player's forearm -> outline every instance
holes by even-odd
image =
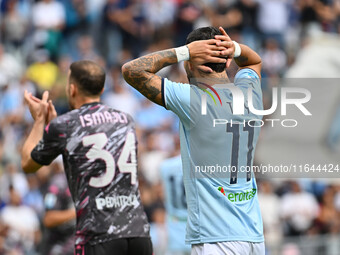
[[[58,226],[64,223],[74,219],[76,218],[76,214],[75,209],[70,209],[68,210],[53,210],[46,212],[46,213],[43,220],[45,227],[50,228]]]
[[[177,58],[176,54],[175,49],[168,49],[166,50],[160,51],[146,55],[131,61],[127,63],[122,67],[124,78],[132,80],[139,76],[143,75],[144,72],[155,74],[156,73],[163,68],[169,65],[177,63]]]
[[[174,48],[156,52],[131,61],[123,65],[122,69],[122,73],[126,81],[150,100],[160,105],[163,105],[161,84],[163,79],[156,74],[158,71],[167,66],[177,63],[181,61],[190,60],[191,63],[197,65],[201,65],[205,63],[226,63],[226,58],[224,57],[229,55],[227,54],[223,55],[222,51],[227,49],[223,46],[217,46],[216,43],[220,41],[215,39],[206,40],[196,41],[184,46],[178,48]],[[211,71],[210,68],[206,69],[206,66],[205,71]]]
[[[249,47],[245,45],[241,44],[239,44],[241,48],[241,54],[239,57],[235,57],[234,59],[237,65],[242,68],[243,67],[256,65],[260,65],[261,63],[261,57],[253,50]]]
[[[44,120],[36,120],[33,125],[32,129],[23,146],[21,157],[22,155],[21,162],[23,170],[27,173],[31,173],[36,171],[37,169],[38,171],[38,164],[32,164],[31,153],[34,148],[38,143],[42,137],[43,136],[44,126]]]
[[[166,50],[160,51],[135,59],[123,65],[122,69],[122,73],[125,80],[133,87],[139,91],[145,96],[155,103],[162,105],[161,94],[161,89],[159,85],[161,82],[161,77],[155,75],[158,71],[167,66],[173,64],[177,63],[177,58],[176,53],[174,49],[170,49]]]
[[[127,82],[138,90],[143,89],[143,87],[152,76],[149,74],[154,74],[163,68],[169,65],[177,63],[176,53],[174,49],[169,49],[160,51],[150,54],[141,57],[126,63],[122,66],[122,71],[124,78]]]

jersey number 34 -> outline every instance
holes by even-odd
[[[98,188],[104,187],[111,183],[115,176],[116,163],[114,158],[112,154],[108,151],[104,149],[108,141],[108,139],[105,133],[99,133],[97,134],[91,135],[84,137],[82,141],[84,146],[92,146],[86,154],[86,156],[89,160],[94,161],[100,159],[104,161],[106,165],[106,169],[105,173],[98,177],[90,177],[89,185],[93,187]],[[131,132],[127,134],[124,146],[122,150],[119,158],[117,162],[117,165],[121,173],[131,173],[131,183],[132,185],[136,184],[137,180],[137,168],[135,135]],[[130,163],[128,161],[130,155]]]

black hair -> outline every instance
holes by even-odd
[[[222,34],[219,29],[210,26],[208,27],[204,27],[193,30],[187,37],[186,41],[186,45],[192,42],[200,40],[204,40],[215,39],[215,35],[222,35]],[[209,67],[213,70],[218,73],[225,71],[226,65],[225,63],[205,63],[204,65]]]
[[[100,94],[104,86],[105,80],[105,73],[104,69],[97,64],[91,61],[81,61],[73,62],[70,67],[70,82],[75,83],[84,95],[89,96],[96,96]]]

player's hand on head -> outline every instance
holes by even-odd
[[[227,64],[226,62],[227,67],[227,69],[230,65],[235,52],[235,46],[233,42],[229,36],[226,32],[222,27],[219,27],[219,29],[222,34],[223,35],[217,35],[216,34],[215,39],[219,41],[217,41],[216,45],[220,47],[224,47],[225,49],[221,51],[221,55],[225,57],[227,57]]]
[[[191,42],[191,43],[187,45],[189,49],[190,57],[190,62],[195,65],[199,66],[205,63],[226,63],[227,61],[225,57],[223,57],[222,52],[226,50],[228,50],[222,45],[223,46],[219,46],[216,44],[220,41],[215,39],[212,39],[208,40],[202,40]]]

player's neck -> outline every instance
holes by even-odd
[[[218,73],[215,72],[213,73],[199,75],[190,81],[191,83],[197,85],[197,83],[202,82],[206,83],[212,86],[218,83],[229,83],[230,81],[226,72]]]
[[[209,78],[223,80],[228,80],[229,82],[229,79],[227,73],[225,72],[218,73],[214,72],[214,73],[209,74],[205,77],[203,78]]]
[[[87,104],[93,103],[100,102],[100,97],[79,97],[75,102],[74,107],[75,109],[79,109],[82,105]]]

